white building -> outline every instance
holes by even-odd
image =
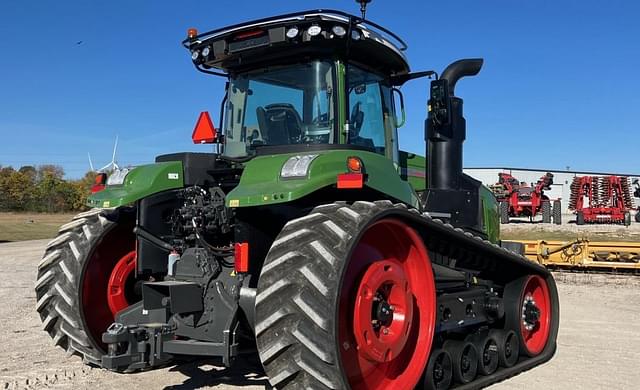
[[[570,186],[575,176],[612,176],[610,175],[630,177],[632,183],[638,182],[638,184],[632,184],[631,188],[632,194],[636,186],[640,184],[640,174],[609,173],[597,172],[565,171],[536,169],[487,167],[485,168],[465,168],[464,172],[468,175],[480,181],[486,186],[498,183],[498,173],[508,173],[520,181],[530,184],[534,184],[544,175],[548,172],[554,174],[553,183],[550,191],[545,191],[545,195],[552,199],[560,198],[563,206],[563,213],[570,213],[568,208],[571,190]],[[634,201],[635,206],[640,205],[640,198],[635,198]]]

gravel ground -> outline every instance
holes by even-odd
[[[123,375],[84,366],[76,356],[69,357],[58,348],[54,348],[50,339],[40,327],[40,322],[35,311],[35,294],[33,290],[36,267],[47,240],[0,244],[0,264],[5,270],[5,276],[0,285],[0,348],[0,389],[33,389],[44,388],[67,389],[101,389],[124,388],[156,389],[203,388],[228,389],[268,389],[268,382],[260,374],[257,362],[239,362],[233,370],[224,369],[203,361],[188,363],[142,373]],[[496,385],[491,389],[636,389],[640,380],[640,328],[640,277],[629,277],[594,275],[557,274],[561,305],[561,317],[558,352],[550,362]]]

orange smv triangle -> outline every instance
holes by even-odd
[[[216,139],[216,131],[210,116],[208,112],[204,111],[206,112],[201,112],[193,132],[192,137],[194,144],[214,143]]]

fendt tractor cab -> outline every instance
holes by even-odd
[[[258,20],[199,34],[192,29],[183,43],[198,70],[228,79],[216,129],[210,114],[202,113],[193,134],[194,143],[214,144],[212,152],[160,155],[154,163],[110,175],[106,187],[89,198],[91,210],[75,217],[48,246],[37,273],[37,308],[46,329],[58,345],[83,357],[86,363],[117,371],[132,371],[167,365],[184,356],[216,358],[227,367],[243,355],[257,355],[272,386],[287,389],[465,389],[483,387],[549,360],[555,351],[558,325],[558,299],[554,281],[547,269],[520,256],[511,244],[500,242],[497,203],[490,191],[462,173],[462,145],[467,133],[461,99],[454,94],[458,79],[479,73],[483,60],[459,60],[439,75],[432,71],[411,72],[404,53],[407,46],[398,36],[369,20],[337,11],[313,10]],[[411,79],[432,77],[425,130],[426,158],[399,150],[397,133],[405,118],[400,87]]]

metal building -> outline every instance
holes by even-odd
[[[548,170],[523,168],[489,167],[481,167],[477,168],[465,168],[463,172],[487,185],[498,183],[498,174],[503,172],[511,175],[522,182],[530,184],[535,183],[547,172],[554,174],[552,189],[544,192],[551,199],[560,198],[563,206],[563,214],[572,213],[568,209],[570,194],[570,186],[575,176],[610,176],[612,175],[630,177],[632,185],[632,191],[640,187],[640,174],[611,173],[597,172]],[[640,198],[635,197],[634,202],[636,206],[640,205]]]

